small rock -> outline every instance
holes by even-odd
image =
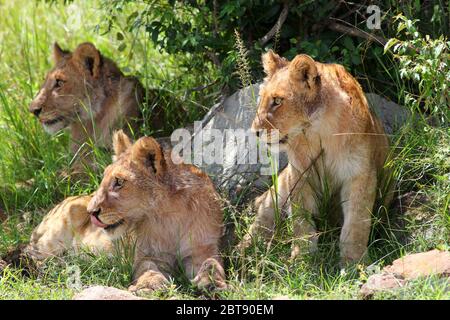
[[[365,284],[361,287],[360,292],[363,298],[368,298],[372,296],[375,292],[384,291],[395,289],[400,287],[405,284],[405,280],[396,277],[395,275],[387,273],[383,273],[381,274],[377,274],[370,276]]]
[[[383,269],[381,274],[375,274],[370,276],[365,284],[361,287],[360,292],[363,298],[370,298],[375,292],[391,290],[404,286],[408,281],[419,277],[432,276],[430,275],[450,276],[450,253],[446,251],[435,250],[426,252],[413,254],[395,260],[392,265],[387,266]]]
[[[77,294],[73,298],[73,300],[146,300],[146,299],[138,297],[134,295],[127,291],[118,289],[113,287],[97,286],[93,286],[88,288],[87,288]]]
[[[438,275],[450,276],[450,253],[446,251],[442,251],[435,249],[427,252],[408,255],[399,259],[395,260],[391,266],[387,266],[382,270],[396,275],[397,277],[401,277],[408,280],[423,276]]]

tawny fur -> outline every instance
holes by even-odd
[[[340,238],[341,259],[343,263],[360,260],[364,255],[368,244],[371,222],[371,214],[380,181],[378,181],[388,152],[388,140],[378,119],[370,110],[365,96],[359,84],[341,65],[320,63],[305,55],[298,55],[290,62],[270,51],[263,56],[263,65],[267,76],[260,92],[260,100],[256,117],[251,128],[260,134],[263,140],[276,144],[287,153],[289,163],[279,176],[278,189],[278,203],[286,213],[300,212],[300,216],[295,220],[294,233],[297,240],[292,252],[293,258],[308,248],[313,251],[317,243],[317,233],[311,216],[318,215],[317,196],[326,180],[332,192],[338,195],[338,200],[343,212],[344,220]],[[273,187],[255,201],[258,212],[255,222],[241,245],[247,246],[252,236],[259,232],[269,237],[272,233],[274,226],[274,189]],[[279,140],[275,140],[274,130],[279,131]]]
[[[35,229],[32,234],[29,245],[26,247],[25,252],[35,259],[40,260],[60,255],[69,249],[74,249],[87,248],[94,252],[111,252],[113,248],[113,244],[110,238],[99,228],[93,225],[87,212],[87,205],[93,196],[75,196],[67,198],[56,206],[46,215],[41,223]]]
[[[40,259],[59,254],[72,247],[86,246],[96,250],[111,251],[113,240],[127,235],[136,240],[134,264],[134,283],[129,289],[133,291],[157,289],[165,285],[169,276],[179,263],[193,283],[202,288],[213,286],[221,288],[226,287],[223,267],[218,248],[223,229],[222,212],[219,197],[209,177],[195,166],[183,164],[173,164],[169,150],[164,155],[159,144],[151,137],[142,137],[133,146],[127,135],[120,131],[114,135],[114,162],[106,168],[100,187],[93,196],[72,197],[65,200],[51,211],[33,233],[30,244],[27,249],[34,257]]]
[[[74,171],[83,171],[81,165],[92,165],[89,155],[89,149],[86,144],[93,144],[99,147],[110,147],[113,131],[121,128],[137,130],[140,119],[140,106],[144,98],[144,89],[137,78],[124,75],[113,61],[103,56],[92,43],[82,43],[72,52],[63,50],[55,43],[53,49],[54,68],[47,73],[45,81],[37,95],[30,104],[30,111],[36,115],[46,131],[52,134],[67,127],[70,131],[71,137],[71,143],[70,147],[73,154],[78,154],[78,159]],[[162,125],[159,115],[160,110],[154,110],[152,125],[154,129],[159,129]],[[154,95],[151,90],[147,94]]]
[[[136,235],[136,249],[134,265],[134,284],[129,288],[133,291],[144,289],[154,289],[164,285],[169,275],[180,261],[187,275],[197,285],[203,287],[212,285],[224,287],[224,274],[218,248],[223,226],[222,213],[218,195],[209,177],[195,166],[183,164],[176,165],[172,162],[170,153],[164,154],[160,145],[151,137],[140,138],[133,146],[125,134],[121,130],[114,137],[115,162],[106,168],[102,182],[88,206],[88,212],[104,226],[118,225],[111,229],[105,226],[105,230],[113,239],[131,231]]]

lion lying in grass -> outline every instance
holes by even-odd
[[[54,68],[47,73],[46,78],[40,90],[31,103],[29,109],[39,120],[45,130],[51,134],[65,128],[69,128],[71,137],[71,152],[78,155],[73,171],[78,173],[84,171],[82,165],[92,166],[88,144],[92,144],[98,147],[110,147],[112,133],[119,128],[137,133],[142,119],[141,109],[140,105],[146,101],[151,102],[157,98],[158,92],[152,89],[145,93],[141,84],[137,78],[124,75],[113,61],[103,56],[92,43],[82,43],[73,52],[62,50],[56,42],[53,49]],[[163,108],[157,104],[151,115],[151,126],[154,131],[161,130],[165,124]]]
[[[113,137],[114,162],[105,169],[104,176],[99,188],[93,196],[72,197],[65,200],[48,214],[34,232],[27,250],[29,254],[39,259],[58,254],[71,247],[87,246],[99,250],[111,250],[112,241],[130,233],[136,240],[132,291],[144,290],[153,290],[164,286],[174,268],[180,263],[187,276],[197,287],[206,288],[213,286],[220,288],[226,287],[224,272],[218,248],[223,229],[222,212],[219,197],[209,177],[193,165],[180,164],[176,165],[172,161],[169,152],[164,153],[154,138],[144,137],[132,144],[127,135],[120,131]]]

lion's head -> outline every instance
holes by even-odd
[[[82,120],[88,120],[99,111],[100,104],[106,97],[104,80],[106,76],[120,76],[120,72],[116,67],[111,65],[109,60],[105,63],[107,59],[102,57],[100,53],[93,44],[89,43],[80,44],[73,52],[62,50],[59,45],[55,42],[53,49],[54,68],[47,73],[45,81],[36,97],[31,103],[29,109],[39,120],[47,132],[53,133],[66,127],[75,121]]]
[[[257,113],[252,125],[252,130],[256,132],[261,138],[269,143],[280,143],[281,146],[287,143],[289,139],[294,137],[310,125],[311,118],[318,106],[320,98],[321,80],[316,63],[312,58],[304,54],[298,55],[291,61],[286,60],[273,52],[269,51],[262,56],[262,61],[265,72],[267,76],[260,91],[259,103]]]
[[[163,201],[165,186],[163,179],[166,171],[166,161],[160,145],[152,137],[142,137],[133,144],[123,131],[119,131],[114,134],[113,140],[114,156],[114,162],[105,169],[103,179],[88,206],[88,211],[91,216],[92,223],[102,228],[113,238],[118,238],[127,231],[135,227],[153,207],[158,205]]]

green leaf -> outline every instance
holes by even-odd
[[[159,35],[159,31],[156,27],[155,30],[154,28],[151,34],[151,37],[154,44],[157,44],[158,39]]]
[[[137,16],[138,18],[139,13],[136,11],[133,12],[133,13],[128,16],[127,20],[127,24],[130,24],[131,20],[134,20]]]
[[[349,37],[345,37],[344,40],[344,45],[347,49],[351,51],[356,49],[355,48],[355,47],[351,38]]]
[[[399,42],[399,40],[395,38],[391,38],[391,40],[390,38],[386,44],[385,43],[384,50],[384,54],[395,44]]]
[[[433,51],[434,55],[435,58],[439,58],[439,57],[441,54],[444,48],[444,43],[441,43],[439,44],[435,47]]]
[[[351,60],[354,65],[358,65],[361,64],[361,59],[359,55],[358,54],[354,54],[351,56]]]

